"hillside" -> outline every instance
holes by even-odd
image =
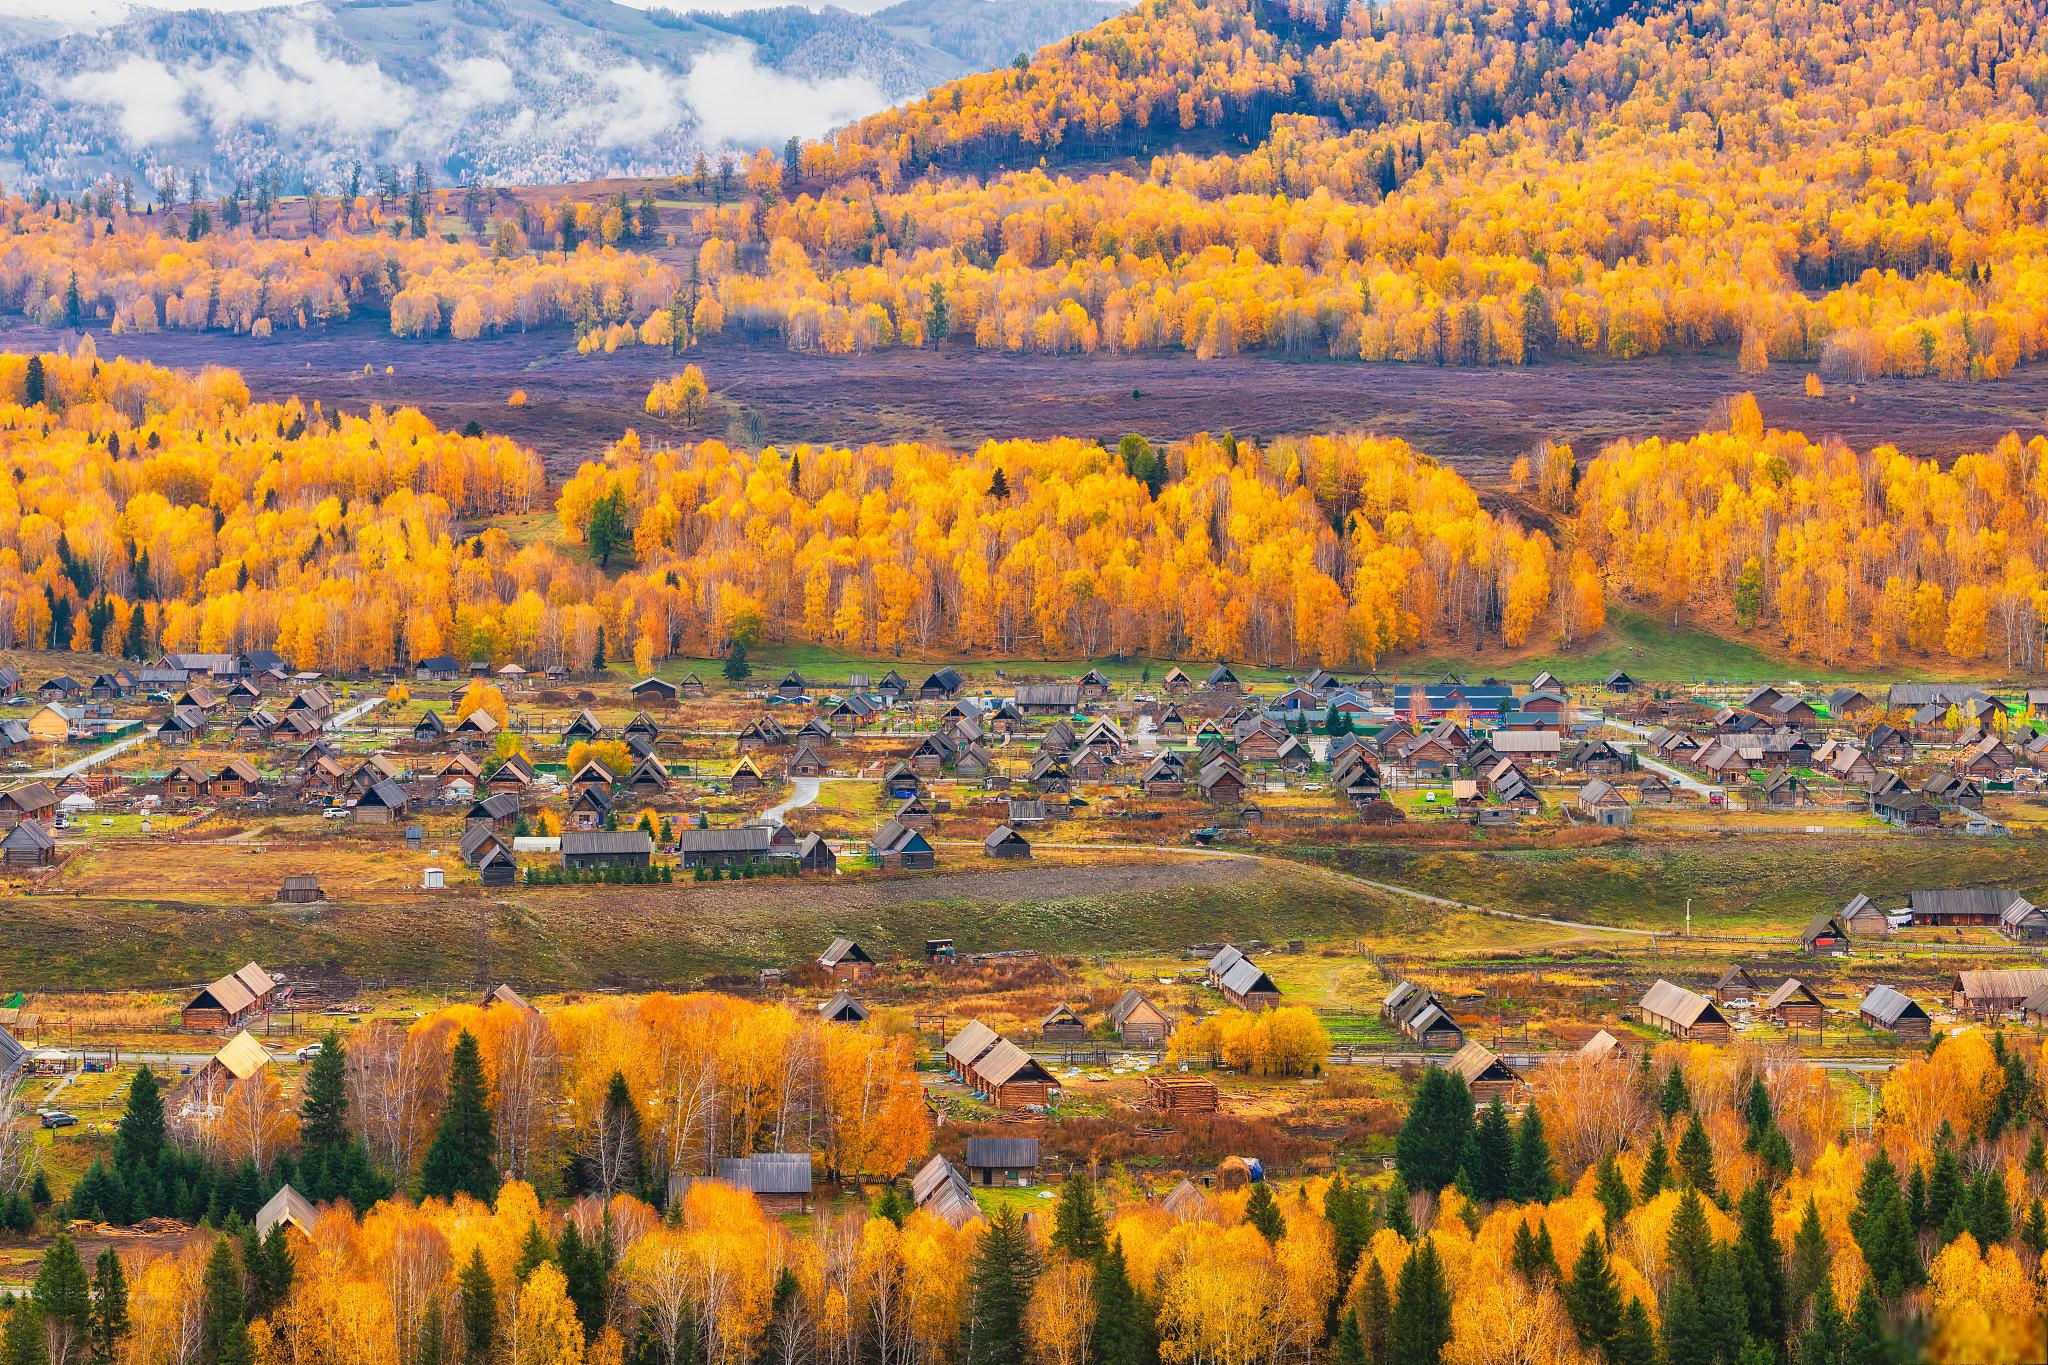
[[[1063,36],[1114,11],[1104,0],[918,0],[874,16],[793,6],[738,15],[649,10],[601,0],[329,0],[256,10],[141,11],[103,27],[56,32],[26,22],[0,26],[0,176],[65,192],[109,174],[147,180],[157,167],[198,174],[213,193],[272,172],[286,190],[338,188],[351,162],[426,163],[444,182],[539,183],[685,171],[700,151],[778,145],[790,135],[813,136],[972,69]]]
[[[1992,379],[2041,353],[2048,299],[2042,100],[2048,78],[2039,7],[1969,2],[1935,12],[1899,3],[1639,6],[1607,21],[1567,10],[1426,0],[1282,12],[1252,0],[1154,0],[1009,69],[963,78],[913,104],[874,115],[805,153],[806,196],[766,215],[767,246],[743,205],[707,217],[708,229],[737,248],[741,281],[720,292],[725,309],[806,349],[860,348],[925,338],[934,289],[946,297],[948,332],[988,347],[1056,352],[1175,349],[1211,356],[1249,350],[1442,364],[1513,364],[1557,356],[1740,350],[1746,369],[1793,360],[1850,380],[1890,374]]]

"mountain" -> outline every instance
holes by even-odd
[[[429,165],[444,182],[542,183],[686,170],[700,152],[777,145],[791,136],[814,137],[957,76],[1051,43],[1116,12],[1109,0],[912,0],[872,14],[794,7],[729,13],[637,8],[609,0],[323,0],[258,10],[212,8],[115,14],[104,26],[56,31],[39,11],[0,12],[0,179],[67,191],[108,175],[200,174],[212,190],[271,172],[289,189],[337,185],[351,162]]]

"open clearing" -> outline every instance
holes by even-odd
[[[1889,441],[1908,453],[1946,456],[1987,447],[2008,431],[2037,434],[2048,402],[2048,368],[2030,367],[1991,384],[1888,379],[1808,399],[1800,366],[1744,376],[1729,356],[1709,355],[1487,369],[1342,363],[1251,356],[1205,362],[1184,356],[1029,356],[955,348],[836,357],[793,354],[772,343],[720,340],[694,351],[721,404],[696,434],[723,435],[727,414],[740,407],[759,415],[767,441],[844,442],[918,438],[957,446],[1004,438],[1114,437],[1133,430],[1157,441],[1228,429],[1250,437],[1362,428],[1404,438],[1483,483],[1501,484],[1509,460],[1544,439],[1571,443],[1584,459],[1617,436],[1688,436],[1712,422],[1716,401],[1746,389],[1756,392],[1767,422],[1864,447]],[[242,371],[259,397],[305,396],[332,408],[411,404],[445,427],[475,422],[533,446],[557,474],[596,454],[626,429],[658,427],[642,409],[647,387],[685,362],[667,352],[638,347],[581,357],[560,327],[462,343],[394,339],[381,318],[367,317],[336,327],[258,339],[214,332],[95,337],[100,349],[184,367],[227,364]],[[76,334],[16,321],[0,325],[0,347],[17,351],[71,346]],[[529,394],[526,408],[505,406],[514,387]]]

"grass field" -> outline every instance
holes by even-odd
[[[1583,847],[1511,846],[1464,849],[1417,849],[1387,844],[1304,852],[1303,856],[1342,870],[1497,909],[1637,928],[1680,931],[1689,897],[1697,932],[1794,933],[1817,912],[1836,910],[1860,892],[1885,905],[1902,904],[1907,891],[1938,887],[2037,887],[2048,878],[2048,844],[2027,840],[1974,840],[1945,836],[1794,834],[1730,837],[1649,835]]]

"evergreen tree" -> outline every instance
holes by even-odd
[[[1092,1290],[1096,1321],[1090,1341],[1090,1365],[1157,1365],[1157,1349],[1146,1303],[1131,1282],[1120,1240],[1112,1242],[1096,1262]]]
[[[1366,1355],[1372,1365],[1393,1365],[1391,1338],[1393,1309],[1390,1289],[1377,1259],[1367,1257],[1364,1261],[1364,1277],[1359,1298],[1358,1316]]]
[[[154,1167],[165,1146],[165,1119],[159,1087],[152,1071],[145,1065],[139,1068],[129,1088],[126,1109],[115,1134],[114,1166],[125,1173],[139,1166]]]
[[[1960,1227],[1950,1230],[1950,1222],[1963,1198],[1963,1180],[1960,1162],[1944,1128],[1937,1135],[1931,1170],[1927,1183],[1927,1195],[1924,1226],[1943,1230],[1943,1241],[1951,1240]]]
[[[1102,1254],[1107,1248],[1107,1227],[1094,1181],[1081,1168],[1075,1168],[1064,1181],[1055,1210],[1054,1229],[1051,1241],[1055,1248],[1077,1259],[1092,1259]]]
[[[628,522],[629,508],[623,488],[614,487],[593,501],[585,528],[586,539],[591,555],[598,563],[600,568],[608,569],[611,557],[631,543],[631,529]]]
[[[1323,1213],[1333,1232],[1333,1254],[1339,1284],[1348,1286],[1352,1281],[1359,1259],[1371,1239],[1372,1219],[1364,1188],[1348,1181],[1340,1170],[1325,1191]]]
[[[566,1226],[558,1247],[557,1256],[565,1278],[566,1289],[588,1341],[605,1325],[611,1270],[610,1237],[604,1234],[585,1240],[572,1218]]]
[[[514,1280],[523,1283],[540,1265],[556,1260],[556,1247],[538,1221],[528,1224],[527,1230],[522,1241],[520,1254],[514,1264],[513,1275]]]
[[[96,1261],[92,1295],[92,1320],[89,1358],[97,1365],[111,1365],[120,1358],[123,1344],[130,1333],[129,1296],[124,1269],[117,1253],[110,1247],[100,1253]]]
[[[2012,1236],[2013,1220],[2003,1171],[1995,1165],[1983,1173],[1974,1184],[1970,1201],[1968,1229],[1983,1248],[1988,1249]]]
[[[1849,1218],[1850,1227],[1883,1297],[1893,1299],[1919,1279],[1921,1271],[1917,1249],[1894,1166],[1881,1147],[1865,1166],[1858,1193],[1858,1205]]]
[[[1501,1100],[1497,1094],[1482,1111],[1465,1154],[1464,1167],[1469,1173],[1473,1196],[1483,1201],[1494,1202],[1512,1197],[1516,1148],[1511,1123]]]
[[[1455,1177],[1464,1148],[1474,1129],[1472,1098],[1463,1076],[1446,1068],[1432,1067],[1425,1071],[1409,1114],[1396,1138],[1396,1169],[1410,1188],[1436,1194]]]
[[[743,641],[735,639],[731,643],[722,668],[722,675],[728,682],[740,682],[751,676],[752,671],[748,662],[747,649]]]
[[[1581,1346],[1611,1362],[1621,1334],[1624,1305],[1600,1233],[1596,1230],[1588,1233],[1573,1266],[1571,1277],[1562,1290],[1563,1301]]]
[[[1844,1340],[1844,1360],[1859,1365],[1894,1365],[1901,1357],[1886,1328],[1881,1304],[1871,1284],[1866,1280],[1861,1289],[1853,1316],[1845,1329]]]
[[[1675,1279],[1682,1279],[1697,1288],[1704,1284],[1709,1270],[1714,1244],[1702,1196],[1695,1188],[1683,1193],[1675,1210],[1667,1236],[1667,1259]]]
[[[322,1041],[321,1050],[308,1068],[300,1111],[303,1152],[307,1155],[333,1153],[346,1146],[350,1139],[347,1121],[346,1064],[345,1046],[337,1032],[329,1031]]]
[[[1026,1358],[1025,1318],[1034,1280],[1040,1268],[1028,1233],[1014,1211],[1006,1205],[991,1215],[973,1257],[969,1281],[969,1334],[966,1365],[1024,1365]]]
[[[1662,1134],[1658,1133],[1654,1137],[1639,1179],[1638,1202],[1649,1203],[1668,1186],[1672,1183],[1669,1154]]]
[[[465,1028],[453,1047],[445,1108],[438,1129],[423,1165],[421,1181],[424,1196],[450,1199],[458,1193],[467,1193],[485,1204],[494,1201],[499,1185],[489,1096],[476,1038]]]
[[[30,1292],[52,1362],[62,1362],[83,1354],[89,1347],[94,1316],[90,1282],[74,1241],[61,1231],[44,1257]]]
[[[1359,1327],[1357,1313],[1343,1311],[1336,1339],[1335,1352],[1335,1365],[1369,1365],[1363,1335]]]
[[[43,1336],[41,1319],[33,1300],[16,1301],[6,1314],[4,1331],[0,1331],[0,1365],[46,1365],[48,1354]]]
[[[1407,1183],[1397,1168],[1384,1195],[1381,1224],[1406,1239],[1413,1239],[1415,1231],[1409,1208],[1411,1194]]]
[[[1748,1310],[1749,1335],[1777,1350],[1785,1341],[1788,1326],[1786,1276],[1783,1250],[1775,1235],[1771,1202],[1763,1178],[1756,1179],[1745,1191],[1741,1201],[1736,1256]]]
[[[1674,1064],[1660,1092],[1659,1110],[1667,1122],[1691,1107],[1691,1096],[1681,1068]]]
[[[1787,1266],[1787,1321],[1796,1321],[1802,1314],[1810,1298],[1826,1276],[1831,1257],[1820,1223],[1815,1201],[1809,1197],[1799,1225],[1796,1229]]]
[[[1615,1153],[1609,1152],[1600,1162],[1596,1181],[1595,1194],[1603,1206],[1609,1224],[1619,1223],[1634,1208],[1634,1200],[1622,1173]]]
[[[2020,1230],[2021,1242],[2036,1254],[2037,1258],[2048,1253],[2048,1207],[2044,1207],[2043,1200],[2037,1195],[2030,1202]]]
[[[30,407],[47,402],[47,383],[44,363],[40,355],[31,355],[26,363],[24,404]]]
[[[893,1183],[883,1188],[872,1207],[872,1215],[887,1220],[900,1229],[912,1210],[902,1191]]]
[[[1623,1313],[1622,1326],[1614,1348],[1608,1358],[1612,1365],[1657,1365],[1660,1353],[1652,1319],[1642,1300],[1631,1297]]]
[[[1425,1238],[1404,1262],[1395,1292],[1389,1337],[1390,1359],[1400,1365],[1438,1365],[1444,1347],[1451,1338],[1451,1296],[1442,1265],[1433,1242]]]
[[[1711,1197],[1715,1192],[1712,1143],[1699,1116],[1696,1112],[1681,1138],[1677,1150],[1677,1165],[1687,1183]]]
[[[207,1365],[252,1365],[253,1351],[248,1332],[245,1301],[238,1258],[232,1240],[224,1236],[216,1241],[204,1278],[204,1314],[199,1359]]]
[[[1561,1277],[1546,1226],[1540,1235],[1533,1231],[1530,1222],[1525,1219],[1517,1225],[1511,1249],[1511,1268],[1532,1286],[1539,1287],[1546,1283],[1555,1284]]]
[[[1530,1104],[1524,1108],[1516,1133],[1511,1176],[1510,1195],[1520,1203],[1548,1203],[1557,1193],[1557,1179],[1552,1169],[1552,1154],[1543,1131],[1541,1118],[1536,1105]]]
[[[1801,1339],[1798,1355],[1799,1365],[1863,1365],[1844,1356],[1845,1328],[1829,1282],[1823,1279],[1814,1296],[1812,1319]]]
[[[1276,1243],[1285,1235],[1286,1225],[1284,1216],[1268,1185],[1263,1180],[1254,1185],[1246,1206],[1245,1221],[1257,1229],[1270,1245]]]
[[[422,1317],[415,1365],[446,1365],[448,1354],[445,1323],[440,1297],[430,1298]]]
[[[497,1313],[497,1293],[491,1276],[478,1247],[458,1278],[457,1302],[461,1331],[462,1359],[470,1365],[481,1365],[491,1359],[495,1340]]]

